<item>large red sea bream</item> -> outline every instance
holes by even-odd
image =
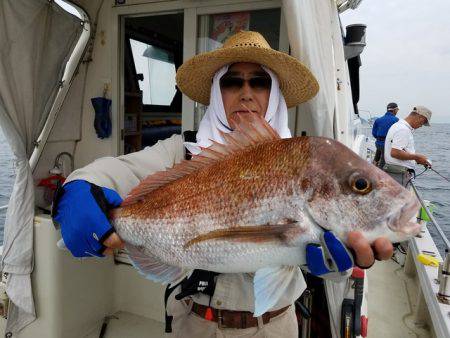
[[[317,241],[324,229],[332,230],[345,242],[348,231],[360,230],[369,241],[383,235],[394,241],[405,240],[418,232],[420,226],[410,221],[418,210],[418,203],[415,197],[385,173],[361,158],[339,142],[321,137],[296,137],[282,140],[262,117],[250,113],[237,116],[235,131],[223,135],[226,145],[215,143],[190,160],[177,165],[173,168],[150,176],[131,192],[120,208],[114,211],[113,224],[118,234],[125,242],[131,258],[137,268],[151,280],[166,283],[174,281],[191,269],[202,269],[225,273],[255,272],[255,317],[267,310],[276,300],[270,299],[272,284],[290,267],[305,264],[305,244]],[[274,297],[279,297],[281,291],[274,293]]]

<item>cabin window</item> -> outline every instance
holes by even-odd
[[[157,47],[134,39],[130,39],[130,43],[133,59],[137,74],[143,74],[138,79],[139,87],[142,92],[142,100],[144,105],[151,105],[170,106],[171,103],[176,93],[175,78],[176,71],[174,61],[174,54],[172,51]]]
[[[177,68],[181,65],[183,58],[183,13],[154,15],[125,18],[124,65],[124,121],[122,134],[124,143],[124,154],[140,150],[147,146],[151,146],[159,140],[165,139],[176,133],[181,133],[181,93],[176,87],[175,77]]]
[[[202,15],[198,19],[197,53],[200,53],[214,50],[222,46],[224,41],[230,36],[242,30],[250,30],[259,32],[263,35],[273,49],[279,50],[280,42],[280,32],[281,8],[247,11]],[[194,122],[195,128],[198,128],[199,123],[206,110],[206,107],[197,103],[195,111]]]
[[[269,43],[273,49],[279,49],[280,22],[281,12],[280,8],[271,9],[223,13],[199,16],[197,50],[198,53],[213,50],[220,47],[228,37],[242,30],[249,30],[256,31],[262,34]]]

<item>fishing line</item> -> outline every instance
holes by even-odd
[[[428,169],[426,166],[425,169],[423,171],[416,175],[414,173],[414,178],[416,178],[420,176],[425,173]]]
[[[425,169],[423,171],[416,175],[414,170],[413,173],[411,177],[405,185],[406,188],[409,185],[413,179],[415,179],[425,173],[428,169],[428,167],[425,167]]]

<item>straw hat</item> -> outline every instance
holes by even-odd
[[[193,100],[208,106],[212,79],[215,73],[224,65],[241,62],[248,62],[263,65],[272,70],[278,77],[280,88],[286,101],[287,107],[292,107],[308,100],[315,96],[319,89],[319,84],[308,68],[296,59],[285,53],[273,50],[261,34],[257,32],[247,31],[241,31],[227,39],[222,47],[213,51],[200,54],[195,56],[183,63],[177,71],[176,80],[177,84],[181,91]]]

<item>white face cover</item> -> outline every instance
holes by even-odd
[[[197,143],[187,142],[183,143],[192,154],[197,154],[201,152],[200,147],[209,147],[211,144],[211,140],[221,143],[225,143],[219,132],[228,133],[232,131],[228,124],[224,108],[220,87],[220,78],[228,71],[229,65],[227,65],[218,70],[214,76],[210,96],[210,103],[205,114],[200,123],[196,138]],[[262,68],[270,75],[272,82],[268,107],[265,116],[265,120],[277,131],[281,138],[288,138],[292,136],[288,127],[288,118],[286,102],[280,89],[277,77],[273,72],[262,65]]]

